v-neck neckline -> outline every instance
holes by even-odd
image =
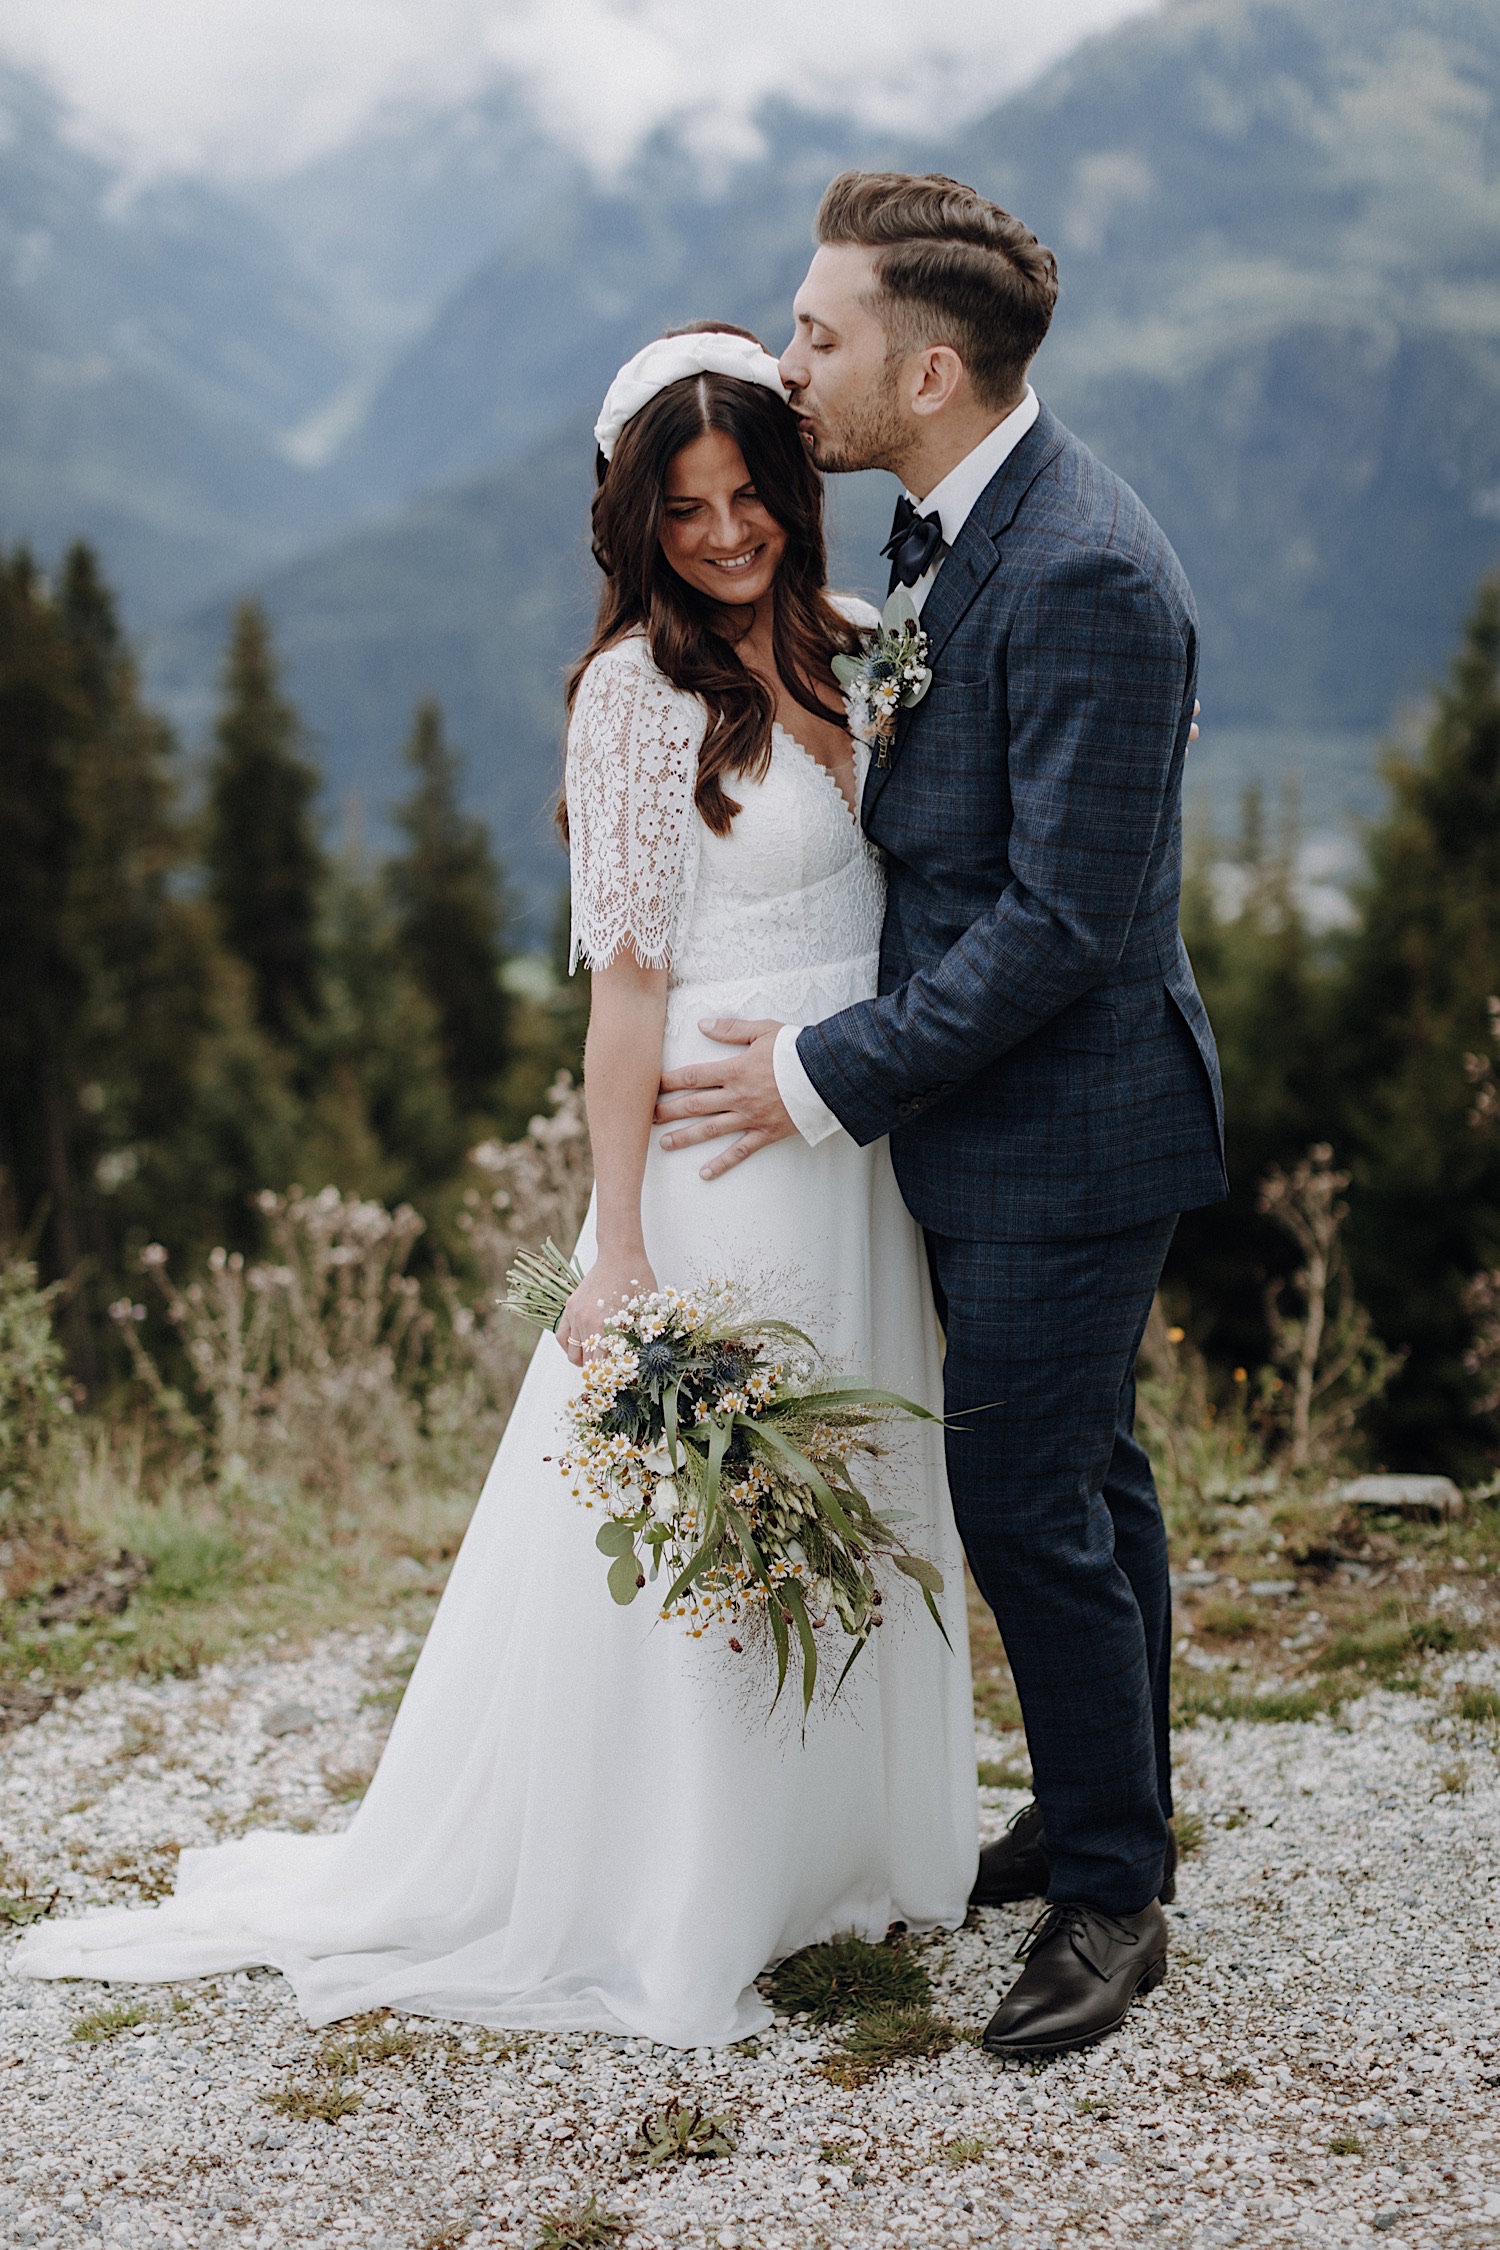
[[[852,803],[832,770],[778,720],[773,722],[773,735],[777,735],[822,776],[825,781],[835,792],[844,811],[857,833],[862,833],[858,811],[859,789],[858,761],[856,752],[854,763],[855,795]]]

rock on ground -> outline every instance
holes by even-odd
[[[1432,1676],[1429,1696],[1371,1694],[1340,1723],[1199,1725],[1181,1739],[1181,1801],[1204,1822],[1204,1842],[1183,1866],[1170,1979],[1106,2046],[1042,2069],[1000,2068],[969,2043],[845,2091],[816,2069],[835,2040],[784,2024],[756,2046],[687,2054],[596,2036],[516,2038],[394,2017],[359,2032],[309,2033],[277,1975],[263,1971],[174,1988],[32,1984],[0,1969],[0,2244],[354,2246],[383,2250],[536,2243],[540,2213],[574,2207],[592,2191],[630,2226],[625,2243],[765,2250],[1105,2245],[1385,2245],[1390,2250],[1500,2243],[1496,1978],[1500,1960],[1500,1792],[1494,1731],[1443,1714],[1458,1680],[1497,1681],[1496,1658],[1476,1657]],[[343,1635],[291,1659],[270,1652],[185,1682],[101,1685],[0,1742],[0,1892],[72,1906],[152,1896],[170,1887],[174,1849],[266,1824],[337,1827],[377,1755],[404,1646]],[[1005,1984],[1028,1914],[991,1912],[927,1952],[947,2017],[978,2028]],[[738,2153],[640,2173],[625,2148],[636,2119],[670,2094],[731,2116]],[[284,2115],[267,2096],[347,2097],[336,2121]],[[989,1832],[1021,1801],[1015,1792],[985,1792]]]

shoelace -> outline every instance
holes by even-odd
[[[1014,1957],[1017,1961],[1025,1960],[1031,1952],[1055,1935],[1066,1934],[1070,1939],[1091,1920],[1104,1923],[1121,1943],[1132,1946],[1139,1942],[1139,1933],[1131,1930],[1116,1918],[1098,1909],[1075,1902],[1067,1902],[1047,1906],[1023,1937]]]

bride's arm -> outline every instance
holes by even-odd
[[[597,1257],[566,1308],[556,1333],[571,1359],[581,1360],[583,1344],[625,1298],[657,1286],[646,1254],[641,1217],[641,1189],[660,1072],[668,979],[668,969],[644,967],[630,950],[593,974],[589,1025],[585,1047],[585,1097],[595,1165],[597,1196]]]
[[[566,786],[570,847],[573,958],[592,969],[591,1013],[585,1052],[585,1088],[597,1183],[597,1253],[594,1265],[570,1300],[557,1334],[573,1360],[622,1298],[656,1286],[643,1241],[640,1200],[661,1061],[672,938],[688,897],[698,745],[706,722],[702,706],[657,675],[642,641],[636,638],[605,651],[591,662],[580,684],[569,728]]]

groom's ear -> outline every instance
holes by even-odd
[[[945,411],[957,400],[972,393],[972,386],[962,358],[954,347],[944,342],[919,346],[909,357],[901,378],[907,386],[907,403],[914,414],[928,416]]]

